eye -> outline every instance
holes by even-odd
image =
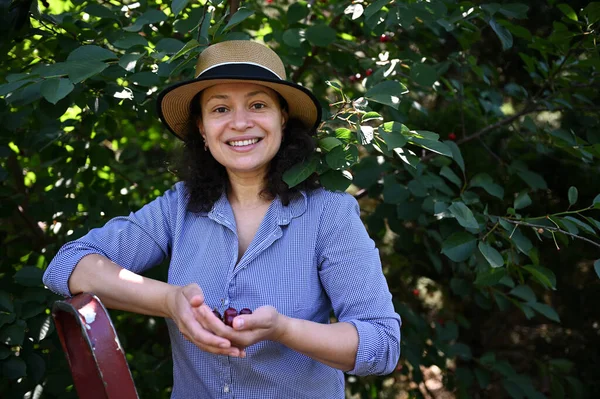
[[[213,112],[218,113],[223,113],[227,112],[227,108],[222,106],[220,107],[218,107],[213,110]]]
[[[250,106],[254,109],[262,109],[266,107],[266,104],[262,103],[255,103]]]

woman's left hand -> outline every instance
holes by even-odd
[[[252,314],[236,316],[233,320],[233,327],[225,326],[216,316],[213,318],[208,317],[211,330],[216,334],[231,341],[233,346],[243,349],[258,342],[265,340],[277,341],[284,331],[287,318],[279,313],[273,306],[263,306],[256,309]]]

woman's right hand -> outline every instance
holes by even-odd
[[[211,353],[238,357],[243,355],[240,349],[232,346],[230,341],[216,335],[210,330],[209,325],[202,314],[213,316],[209,306],[204,303],[204,296],[202,290],[197,284],[193,283],[183,287],[174,286],[172,290],[167,294],[165,307],[170,318],[174,321],[185,338],[203,350]],[[207,308],[210,312],[199,312],[201,307]]]

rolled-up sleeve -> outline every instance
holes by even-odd
[[[75,267],[82,258],[90,254],[101,254],[120,266],[136,273],[141,273],[163,261],[169,254],[172,246],[173,228],[179,202],[181,199],[183,187],[178,183],[173,188],[135,212],[126,217],[117,217],[106,223],[103,227],[90,230],[86,235],[76,240],[63,245],[46,270],[43,277],[44,284],[55,293],[65,296],[72,296],[68,286],[69,279]]]
[[[351,196],[343,193],[331,193],[331,199],[327,201],[321,218],[317,248],[320,270],[320,278],[324,288],[329,296],[338,321],[352,323],[358,332],[359,342],[354,369],[347,373],[357,375],[383,375],[391,373],[396,367],[400,354],[400,333],[401,319],[394,309],[388,285],[382,270],[379,253],[373,241],[369,236],[360,218],[358,202]]]

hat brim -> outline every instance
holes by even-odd
[[[192,133],[190,121],[191,113],[191,102],[196,95],[207,88],[218,84],[243,82],[259,84],[271,88],[282,96],[288,104],[288,114],[290,118],[300,120],[311,133],[316,130],[321,120],[322,112],[320,104],[316,98],[308,89],[294,83],[282,80],[253,78],[237,76],[223,76],[206,78],[200,77],[192,80],[179,83],[164,89],[158,96],[157,105],[159,117],[173,135],[181,139]]]

